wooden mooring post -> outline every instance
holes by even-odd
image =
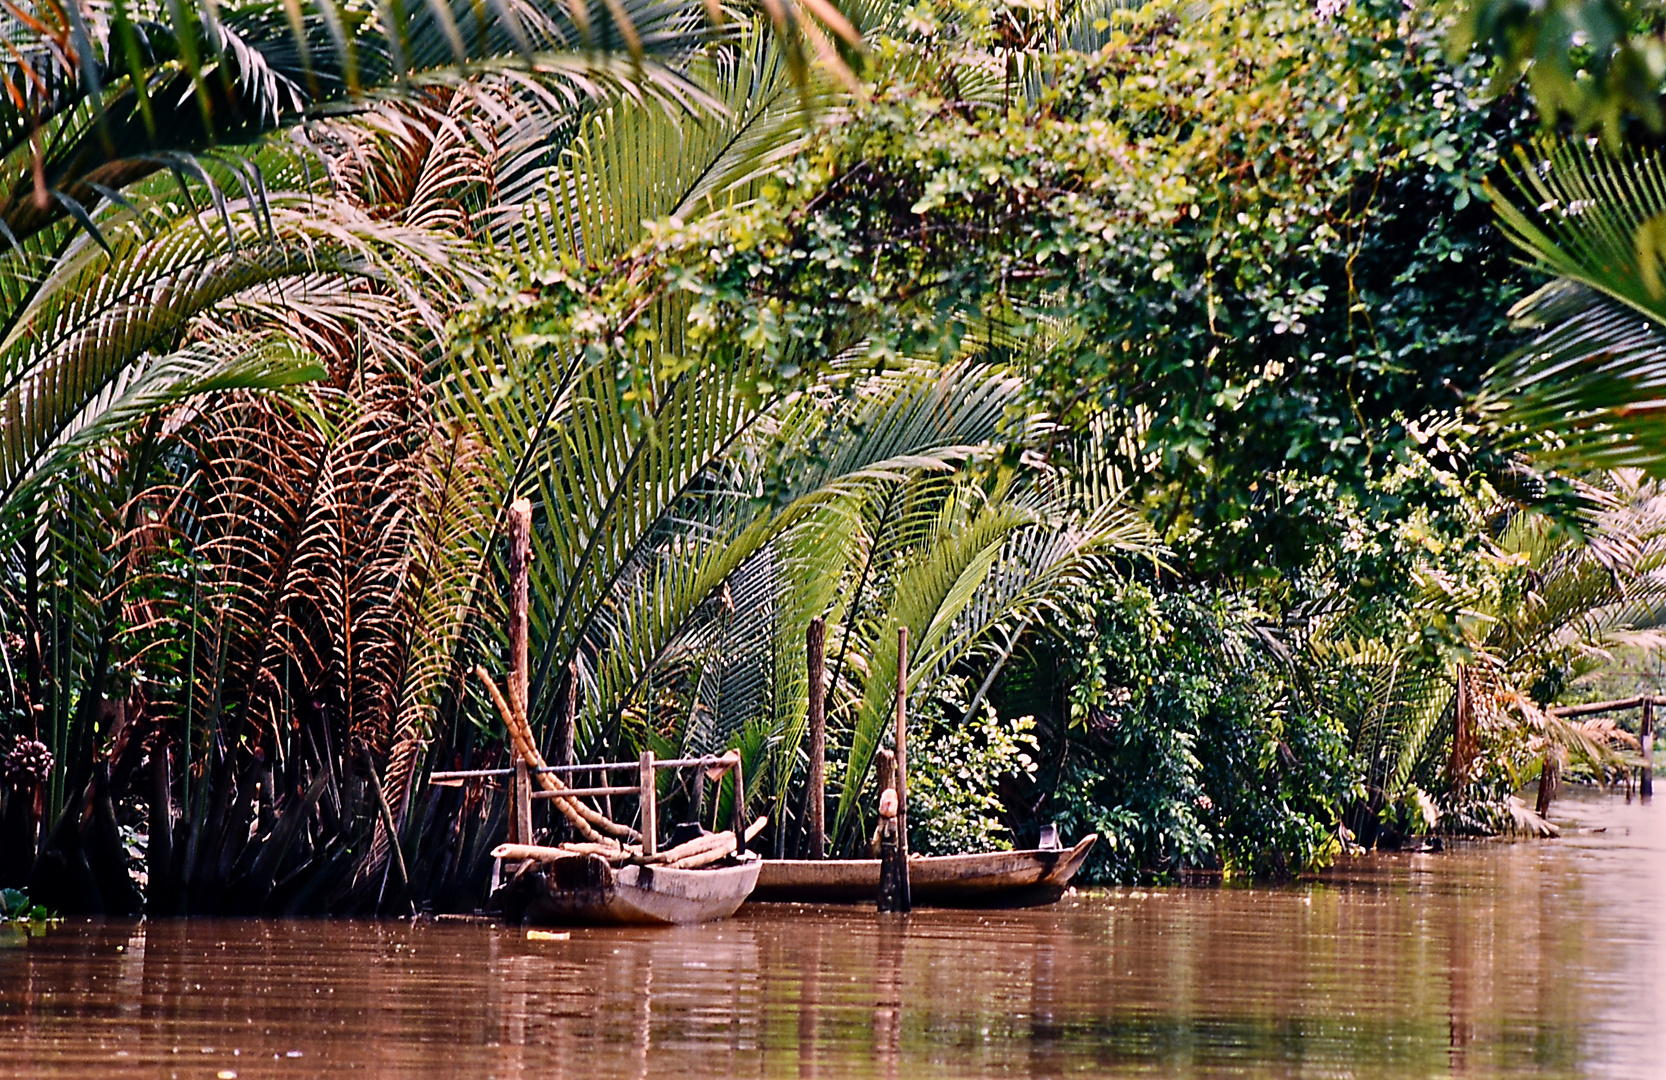
[[[1642,701],[1642,710],[1640,726],[1640,738],[1642,761],[1640,781],[1640,794],[1643,799],[1652,798],[1654,723],[1654,698],[1645,696]]]
[[[881,792],[881,861],[878,906],[881,912],[907,913],[911,910],[906,799],[906,724],[908,668],[908,635],[906,627],[899,627],[895,703],[895,757],[893,794],[890,800]]]
[[[825,620],[819,616],[811,620],[807,633],[809,759],[808,789],[806,796],[809,837],[806,858],[816,860],[825,859],[825,691]]]
[[[509,679],[509,698],[512,709],[521,717],[527,716],[529,679],[528,632],[530,539],[532,513],[530,500],[518,498],[512,502],[509,513],[510,639],[511,669]],[[516,751],[512,785],[511,842],[528,845],[536,843],[531,821],[531,781],[526,760]]]
[[[879,806],[879,857],[881,861],[877,905],[880,913],[905,913],[909,911],[911,899],[908,888],[908,868],[900,841],[895,788],[887,788],[882,791]]]

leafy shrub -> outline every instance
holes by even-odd
[[[1142,583],[1110,583],[1083,597],[1055,635],[1070,710],[1062,757],[1053,773],[1049,811],[1068,837],[1097,831],[1102,839],[1081,879],[1089,883],[1177,873],[1188,868],[1219,869],[1229,874],[1285,875],[1324,863],[1334,853],[1339,812],[1358,786],[1340,727],[1333,719],[1308,713],[1288,696],[1270,657],[1251,640],[1250,613],[1234,608],[1222,594],[1204,591],[1157,594]]]
[[[928,854],[1011,850],[1011,834],[1001,819],[1003,806],[996,789],[1003,777],[1031,777],[1037,770],[1034,718],[1026,717],[1005,724],[986,702],[977,715],[952,725],[939,719],[908,747],[908,814],[911,851]]]

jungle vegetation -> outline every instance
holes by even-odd
[[[0,882],[57,911],[123,914],[392,913],[477,907],[507,812],[493,784],[431,785],[432,771],[505,762],[503,729],[473,670],[506,667],[504,512],[516,496],[533,501],[531,724],[553,758],[569,729],[580,761],[739,749],[766,851],[790,856],[805,843],[805,628],[827,623],[831,843],[842,853],[865,849],[897,672],[897,628],[910,631],[916,849],[940,851],[1032,842],[1042,822],[1101,834],[1095,880],[1195,873],[1287,875],[1405,835],[1543,829],[1516,793],[1546,768],[1611,774],[1635,757],[1636,740],[1610,723],[1553,716],[1618,649],[1653,650],[1666,590],[1660,427],[1660,48],[1653,16],[1580,0],[1533,9],[1487,2],[964,2],[731,5],[660,0],[165,5],[138,0],[0,4],[7,98],[0,105],[0,709]],[[670,813],[727,820],[728,789],[665,791]]]

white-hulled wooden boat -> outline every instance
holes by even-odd
[[[608,860],[595,854],[564,853],[563,857],[525,861],[494,895],[494,907],[510,921],[543,925],[663,925],[707,922],[731,917],[745,901],[757,882],[762,862],[755,854],[742,855],[728,864],[687,869],[656,865],[611,865]]]
[[[1069,848],[1048,848],[943,856],[917,856],[909,859],[909,883],[913,905],[948,907],[1022,906],[1055,902],[1081,867],[1097,838],[1091,834]],[[764,860],[750,900],[756,902],[836,903],[874,902],[879,889],[880,859],[832,860]]]

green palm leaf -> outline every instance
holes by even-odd
[[[1666,168],[1658,154],[1629,151],[1617,157],[1597,147],[1570,142],[1522,159],[1512,175],[1517,189],[1537,207],[1531,215],[1500,194],[1493,200],[1506,235],[1557,279],[1521,303],[1515,313],[1531,336],[1526,346],[1500,364],[1491,375],[1477,406],[1499,426],[1527,430],[1521,442],[1543,456],[1601,466],[1666,467],[1666,440],[1659,417],[1666,394],[1666,288],[1660,271],[1666,254]]]

